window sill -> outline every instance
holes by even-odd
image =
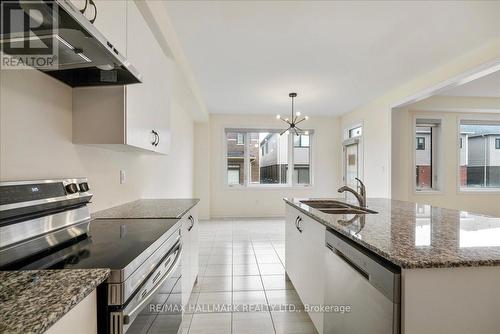
[[[414,194],[417,195],[442,195],[444,194],[442,190],[436,190],[431,189],[427,190],[414,190]]]
[[[482,189],[475,189],[459,188],[458,190],[458,194],[462,194],[466,195],[471,194],[482,194],[486,195],[493,194],[500,194],[500,188]]]
[[[249,185],[245,186],[243,185],[239,185],[231,186],[227,185],[224,187],[228,190],[240,190],[238,191],[247,190],[292,190],[309,189],[313,189],[315,185],[302,185],[304,186],[298,185],[291,186],[289,185]]]

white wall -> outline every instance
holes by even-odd
[[[443,207],[500,216],[500,209],[499,205],[500,193],[474,193],[458,191],[459,181],[458,174],[460,159],[459,152],[459,123],[461,118],[475,117],[481,119],[500,119],[500,114],[461,113],[412,110],[413,106],[409,105],[406,109],[398,111],[393,120],[393,126],[399,128],[397,143],[393,144],[393,157],[398,157],[397,161],[394,161],[393,168],[394,173],[393,178],[393,198]],[[436,118],[441,119],[441,133],[439,137],[441,144],[437,154],[442,157],[439,176],[443,178],[440,183],[440,191],[435,193],[415,193],[413,185],[415,181],[414,176],[413,157],[415,150],[413,143],[413,122],[416,115],[431,119]]]
[[[371,102],[341,116],[340,125],[342,130],[355,123],[363,122],[364,160],[364,178],[367,188],[368,197],[391,197],[391,175],[397,176],[398,171],[392,172],[391,165],[393,161],[398,161],[399,157],[391,158],[391,145],[398,142],[400,138],[391,136],[391,130],[398,134],[399,130],[391,126],[392,108],[402,101],[423,91],[472,69],[500,58],[500,39],[496,39],[490,43],[459,57],[453,61],[443,65],[428,73],[424,73],[420,76],[390,91]]]
[[[312,118],[303,127],[314,130],[314,138],[312,143],[314,186],[309,188],[275,188],[271,189],[253,188],[246,188],[240,189],[230,188],[225,185],[224,154],[224,128],[254,128],[279,129],[284,125],[271,115],[263,116],[217,115],[211,114],[209,123],[200,123],[196,125],[195,147],[197,152],[204,150],[205,154],[195,155],[195,175],[200,176],[196,179],[195,196],[200,197],[203,202],[207,196],[210,197],[210,207],[200,211],[201,217],[263,217],[284,216],[284,197],[335,197],[339,195],[336,191],[340,184],[341,157],[338,149],[340,145],[340,135],[337,118],[320,117]]]
[[[180,198],[193,196],[193,121],[189,112],[183,110],[178,106],[187,104],[174,95],[171,111],[172,141],[171,154],[165,156],[136,152],[119,152],[92,146],[73,145],[72,140],[72,99],[71,88],[40,72],[33,70],[1,70],[0,143],[0,181],[87,176],[94,196],[91,208],[94,211],[140,198]],[[126,170],[127,181],[124,185],[119,183],[119,169]]]

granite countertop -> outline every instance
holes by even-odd
[[[89,294],[110,275],[110,269],[86,269],[84,270],[50,270],[28,271],[0,271],[0,333],[43,333]]]
[[[429,205],[386,199],[368,199],[367,206],[379,214],[363,214],[356,217],[352,215],[337,215],[327,214],[300,202],[307,199],[290,198],[285,201],[305,214],[332,229],[346,236],[358,244],[368,249],[396,265],[406,269],[487,266],[500,266],[500,218],[435,207]],[[354,218],[351,223],[341,221]],[[341,199],[332,199],[339,201],[346,202]]]
[[[93,218],[100,219],[143,219],[141,218],[152,219],[158,218],[163,219],[171,219],[180,218],[199,202],[199,199],[141,199],[118,206],[96,212],[92,216]]]

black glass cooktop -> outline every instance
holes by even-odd
[[[98,268],[123,269],[148,248],[152,244],[176,225],[180,221],[176,219],[96,219],[91,222],[88,234],[80,237],[36,256],[26,259],[11,266],[7,269],[79,269]]]

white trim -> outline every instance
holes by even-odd
[[[364,181],[364,144],[365,128],[363,119],[358,121],[352,122],[345,126],[342,132],[342,138],[341,142],[342,150],[342,184],[346,186],[346,170],[347,166],[345,153],[345,149],[346,143],[350,140],[358,140],[358,178]],[[362,132],[361,136],[349,138],[349,131],[358,127],[362,127]]]
[[[478,123],[482,123],[483,125],[489,123],[496,124],[500,125],[500,115],[457,115],[456,120],[456,148],[457,152],[456,171],[456,191],[458,195],[483,195],[500,194],[500,187],[496,188],[470,188],[461,186],[460,177],[460,137],[461,130],[460,130],[462,121],[478,121]]]
[[[473,69],[464,72],[449,79],[432,86],[417,93],[407,97],[391,105],[391,109],[403,107],[425,99],[432,96],[437,95],[441,92],[445,91],[483,77],[500,70],[500,57],[490,62],[481,65]]]
[[[439,195],[444,194],[445,187],[443,169],[444,162],[437,157],[442,157],[438,151],[443,150],[443,130],[444,118],[440,116],[431,115],[412,112],[411,123],[412,121],[411,127],[412,131],[411,136],[411,140],[412,146],[410,150],[412,156],[411,161],[411,188],[414,195]],[[423,119],[439,121],[440,125],[440,132],[436,141],[431,138],[432,152],[432,174],[431,176],[434,188],[418,190],[416,186],[416,137],[417,119]],[[437,184],[435,184],[435,179],[437,176]]]

